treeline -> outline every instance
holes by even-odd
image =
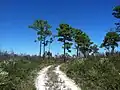
[[[41,58],[42,46],[43,44],[43,59],[45,58],[46,50],[46,46],[49,45],[49,51],[47,53],[48,56],[51,56],[52,54],[50,50],[50,47],[55,37],[58,41],[62,43],[63,43],[62,49],[63,47],[64,51],[64,60],[65,62],[66,54],[67,52],[71,52],[71,48],[73,44],[77,52],[76,55],[78,58],[81,52],[86,58],[91,52],[93,54],[91,55],[96,55],[98,52],[99,48],[104,48],[106,49],[106,51],[112,54],[116,53],[115,52],[115,48],[119,46],[118,43],[119,41],[120,43],[120,33],[119,35],[120,29],[120,22],[114,24],[117,26],[114,29],[116,30],[111,30],[108,32],[107,32],[101,45],[100,46],[100,47],[97,46],[99,45],[94,44],[90,38],[83,30],[73,27],[70,25],[65,23],[59,24],[58,28],[56,28],[57,32],[57,34],[56,35],[52,35],[52,31],[51,30],[52,26],[47,22],[49,21],[43,20],[37,20],[31,25],[29,25],[29,28],[31,28],[35,30],[37,34],[37,39],[34,41],[37,42],[37,40],[40,44],[40,50],[39,55]],[[112,15],[116,18],[120,19],[120,6],[116,6],[113,10],[113,11]]]

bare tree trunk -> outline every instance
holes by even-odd
[[[43,59],[45,59],[45,36],[44,39],[43,46],[44,44],[43,49]]]
[[[110,47],[112,48],[111,53],[112,54],[114,54],[114,51],[115,47],[113,46],[114,47]]]
[[[79,49],[77,45],[77,58],[79,54],[78,48]]]
[[[86,53],[84,51],[84,58],[86,58]]]
[[[51,43],[49,43],[49,53],[50,51]]]
[[[64,63],[66,60],[65,52],[66,54],[65,47],[65,38],[64,40]]]
[[[40,41],[40,50],[39,55],[41,58],[41,53],[42,41]]]
[[[51,43],[49,41],[49,47],[48,54],[48,58],[49,60],[52,56],[50,50]]]

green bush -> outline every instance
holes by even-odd
[[[62,65],[61,70],[62,70],[66,73],[68,77],[73,78],[71,79],[75,80],[76,84],[82,88],[82,90],[120,90],[120,77],[119,72],[120,68],[118,66],[120,65],[116,66],[116,65],[120,60],[117,59],[119,58],[111,57],[108,59],[109,58],[105,59],[95,58],[90,58],[86,60],[78,60],[70,62],[67,63]]]
[[[38,60],[24,60],[24,58],[14,58],[10,60],[5,60],[0,62],[0,90],[35,90],[34,81],[35,78],[38,71],[39,70],[44,67],[48,65],[49,64],[55,63],[50,61],[44,60],[46,61]]]

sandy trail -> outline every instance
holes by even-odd
[[[65,73],[63,73],[60,69],[60,65],[56,67],[55,71],[58,75],[59,78],[63,81],[64,81],[65,86],[70,88],[70,90],[80,90],[82,89],[78,87],[74,82],[74,81],[67,77]]]
[[[47,90],[45,88],[46,76],[45,78],[46,74],[46,73],[51,66],[47,66],[49,67],[46,67],[41,70],[40,71],[38,74],[38,76],[35,81],[36,90]]]
[[[35,81],[36,90],[82,90],[76,85],[75,85],[74,81],[68,78],[65,74],[64,72],[63,74],[62,70],[61,72],[59,68],[60,68],[60,65],[58,66],[53,68],[53,66],[49,66],[42,69],[38,74],[38,76]]]

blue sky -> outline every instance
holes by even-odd
[[[32,24],[36,19],[41,19],[48,20],[49,24],[52,25],[52,29],[53,34],[56,34],[56,26],[57,28],[60,23],[67,23],[76,28],[80,28],[81,29],[89,35],[92,41],[99,45],[102,41],[104,37],[104,36],[109,29],[114,27],[114,23],[118,21],[112,15],[112,11],[113,7],[120,4],[120,0],[0,0],[0,49],[5,50],[11,51],[12,50],[17,53],[37,54],[38,54],[39,50],[39,46],[38,43],[33,43],[36,38],[36,32],[33,30],[28,28],[28,25]],[[61,44],[55,40],[52,45],[51,49],[53,53],[53,54],[62,53],[63,51],[61,48]],[[102,51],[104,50],[99,50]]]

